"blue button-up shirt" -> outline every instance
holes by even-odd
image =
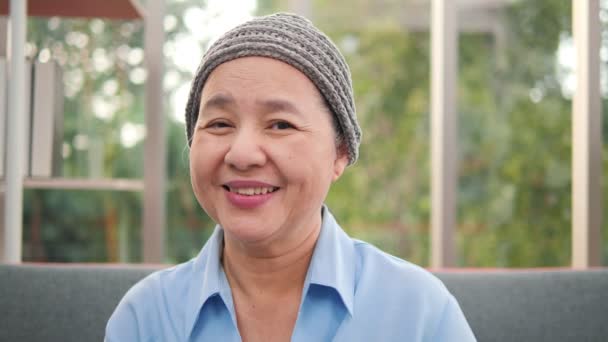
[[[323,208],[322,226],[305,280],[302,301],[292,337],[293,342],[328,341],[454,341],[461,342],[476,340],[456,300],[438,279],[424,269],[387,254],[368,244],[351,238],[341,229],[327,208]],[[223,230],[218,226],[197,257],[183,264],[151,274],[131,288],[121,301],[106,326],[106,341],[240,341],[231,290],[220,261],[223,242]]]

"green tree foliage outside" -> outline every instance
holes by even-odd
[[[571,106],[557,54],[571,36],[570,1],[519,1],[504,8],[505,40],[501,46],[490,33],[461,33],[459,39],[459,170],[457,239],[458,265],[474,267],[524,267],[567,266],[570,260]],[[429,260],[430,185],[429,115],[430,37],[428,31],[407,31],[398,19],[399,1],[386,1],[380,10],[364,1],[316,1],[312,3],[316,23],[341,47],[352,69],[358,113],[364,134],[360,160],[334,185],[327,201],[345,229],[355,237],[366,240],[388,252],[426,266]],[[103,177],[142,177],[142,141],[128,148],[120,144],[119,134],[125,121],[143,124],[143,86],[132,79],[133,70],[142,66],[127,52],[142,46],[142,23],[104,22],[102,30],[87,20],[59,20],[54,30],[49,30],[51,19],[30,19],[28,40],[35,44],[32,56],[39,59],[41,51],[48,47],[52,58],[61,61],[62,52],[67,56],[62,66],[66,74],[82,72],[82,86],[66,103],[64,141],[72,146],[77,135],[85,132],[90,141],[103,143]],[[105,191],[95,192],[49,190],[27,190],[25,202],[25,253],[28,260],[71,261],[138,261],[140,252],[141,194]],[[183,124],[168,119],[168,253],[167,262],[181,262],[196,255],[214,226],[195,201],[189,182],[187,152]],[[65,176],[90,176],[90,151],[73,149],[64,162]],[[105,99],[119,98],[110,119],[101,119],[92,112],[92,103],[110,81],[117,89]],[[179,39],[186,26],[181,13],[195,1],[167,2],[174,21],[167,31],[168,44]],[[103,48],[114,63],[103,72],[87,66],[87,60],[98,57]],[[165,69],[181,84],[188,83],[193,71],[182,70],[168,61]],[[258,15],[286,8],[285,1],[258,1]],[[76,31],[90,38],[85,46],[71,45],[65,36]],[[608,229],[604,228],[604,264],[608,258]],[[604,137],[608,137],[608,123],[604,119]],[[198,41],[202,50],[209,42]],[[175,91],[175,86],[167,88],[168,95]]]

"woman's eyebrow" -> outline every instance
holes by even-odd
[[[200,112],[201,114],[210,109],[211,108],[225,108],[235,104],[236,102],[234,98],[230,95],[224,94],[216,94],[212,96],[206,101],[205,101],[201,107]]]
[[[263,108],[265,113],[287,112],[292,114],[301,115],[301,113],[294,104],[287,100],[279,99],[269,99],[265,100],[260,100],[256,103]]]

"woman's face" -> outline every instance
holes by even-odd
[[[341,175],[348,162],[347,153],[340,153],[336,146],[331,114],[323,105],[322,98],[314,84],[303,74],[286,63],[263,57],[246,57],[223,63],[212,72],[203,89],[198,120],[194,130],[190,153],[190,172],[194,192],[203,209],[224,228],[226,236],[247,243],[267,243],[307,235],[321,223],[320,210],[331,183]]]

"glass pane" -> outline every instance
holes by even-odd
[[[524,267],[566,266],[570,265],[571,223],[571,99],[573,92],[573,78],[572,69],[574,54],[572,43],[570,1],[507,1],[477,2],[473,5],[461,8],[461,26],[459,56],[459,134],[460,162],[458,203],[458,264],[463,266]]]
[[[28,19],[27,55],[31,62],[53,62],[58,64],[62,72],[64,103],[62,128],[63,134],[61,172],[55,176],[70,178],[142,178],[143,140],[145,134],[143,104],[143,85],[146,75],[143,63],[143,23],[139,21],[122,21],[51,18],[32,18]],[[105,191],[32,190],[25,191],[24,210],[24,260],[62,262],[130,262],[139,260],[141,215],[141,195],[137,193]]]
[[[606,156],[608,152],[608,1],[604,0],[600,0],[600,11],[599,16],[601,24],[601,48],[600,52],[601,70],[600,78],[602,102],[602,127],[603,147],[602,174],[603,176],[601,182],[603,190],[602,193],[603,215],[602,219],[603,223],[601,228],[602,230],[602,265],[608,265],[608,215],[605,213],[608,213],[608,159]]]
[[[55,190],[25,190],[24,198],[23,260],[41,262],[139,262],[141,245],[140,233],[141,221],[141,194],[131,192]]]
[[[118,177],[137,178],[142,176],[143,138],[145,134],[143,104],[143,85],[146,75],[143,63],[143,25],[141,21],[121,21],[73,19],[52,18],[28,18],[28,35],[27,54],[33,62],[57,62],[63,73],[64,112],[63,121],[63,154],[62,177]]]

